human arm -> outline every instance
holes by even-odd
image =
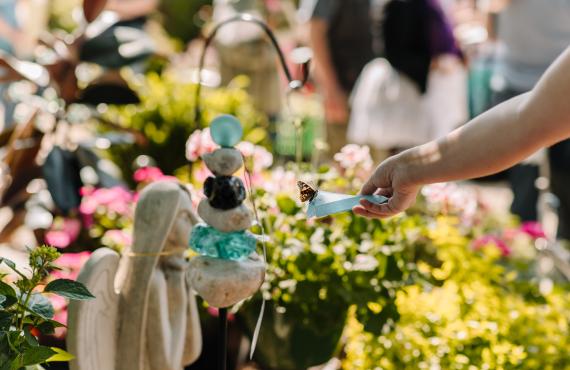
[[[334,67],[328,38],[327,36],[333,11],[331,9],[337,6],[335,1],[324,5],[322,1],[316,5],[316,8],[328,6],[327,16],[313,16],[309,23],[310,45],[313,50],[313,62],[315,66],[315,74],[317,81],[321,88],[324,96],[325,112],[327,122],[332,123],[345,123],[348,118],[348,99],[339,81],[336,71]]]
[[[160,0],[109,0],[106,6],[106,10],[114,11],[118,14],[121,19],[133,19],[138,17],[145,16],[156,10]]]
[[[551,145],[570,136],[570,105],[567,100],[570,95],[570,47],[557,60],[547,71],[537,85],[531,92],[514,98],[492,109],[441,139],[405,151],[380,164],[362,188],[361,194],[371,194],[377,192],[391,197],[387,204],[377,205],[364,201],[354,210],[357,214],[370,217],[387,217],[403,211],[414,203],[419,188],[425,184],[484,176],[505,169],[522,160],[540,148]]]

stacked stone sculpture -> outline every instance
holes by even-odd
[[[260,288],[265,276],[265,262],[256,252],[257,238],[246,229],[252,227],[253,213],[244,203],[246,199],[246,189],[241,179],[232,175],[243,166],[243,156],[234,146],[241,140],[243,133],[242,125],[234,116],[223,115],[216,118],[210,125],[210,131],[213,141],[221,147],[202,157],[208,169],[215,175],[206,180],[204,186],[204,194],[206,198],[199,203],[198,214],[204,222],[197,225],[193,228],[190,239],[190,247],[201,255],[192,259],[190,263],[190,283],[196,291],[209,305],[219,308],[227,308],[253,295]]]

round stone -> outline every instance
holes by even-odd
[[[237,144],[241,139],[243,135],[243,129],[241,124],[237,118],[231,115],[220,115],[211,122],[210,127],[210,133],[214,142],[223,147],[231,147]]]
[[[207,224],[222,232],[233,232],[246,230],[252,226],[253,218],[253,213],[243,203],[238,207],[228,210],[221,210],[212,207],[207,199],[200,200],[198,207],[198,214]]]
[[[238,177],[228,176],[218,176],[214,177],[210,177],[205,181],[204,188],[204,193],[208,199],[211,206],[217,209],[226,210],[232,209],[237,207],[246,199],[246,191],[243,182]]]
[[[213,151],[215,152],[203,154],[202,157],[208,169],[216,175],[223,176],[230,176],[239,170],[243,164],[243,156],[239,150],[232,148],[220,148]]]
[[[260,287],[264,280],[266,267],[262,258],[254,252],[249,257],[238,261],[226,260],[204,256],[195,257],[190,262],[188,270],[188,278],[193,289],[211,306],[220,308],[229,307],[253,295]]]

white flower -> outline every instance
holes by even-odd
[[[373,271],[378,265],[378,261],[372,256],[364,254],[360,254],[355,257],[355,258],[354,262],[352,266],[352,269],[356,271]]]

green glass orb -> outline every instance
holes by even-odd
[[[240,141],[243,135],[243,129],[241,124],[237,118],[231,115],[220,115],[213,120],[210,125],[210,133],[214,142],[223,147],[232,147]]]

